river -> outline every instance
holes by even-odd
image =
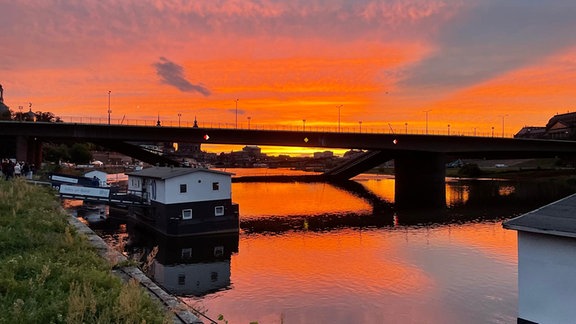
[[[149,233],[121,225],[111,229],[100,230],[100,234],[112,245],[123,246],[133,257],[155,255],[147,264],[151,277],[210,318],[217,319],[220,314],[231,324],[256,322],[260,324],[277,323],[291,324],[320,323],[515,323],[517,315],[517,257],[516,232],[502,229],[502,221],[529,211],[575,192],[574,188],[547,181],[510,181],[493,179],[465,180],[447,179],[447,209],[400,211],[394,209],[394,178],[383,175],[361,175],[348,185],[338,187],[322,183],[232,183],[233,200],[240,205],[241,230],[239,235],[175,241],[162,240]],[[286,170],[259,170],[260,174],[291,173]],[[242,176],[255,170],[226,170]]]

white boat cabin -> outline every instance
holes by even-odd
[[[128,173],[128,192],[146,199],[150,202],[155,202],[166,205],[207,201],[231,199],[231,173],[207,169],[187,168],[153,167],[130,173]]]
[[[93,170],[84,174],[84,177],[96,180],[96,178],[100,187],[105,187],[109,186],[107,182],[107,173],[102,171],[97,170]]]
[[[568,197],[503,223],[504,228],[518,231],[518,323],[574,323],[576,318],[576,283],[574,279],[576,272],[576,194]]]

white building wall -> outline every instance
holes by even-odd
[[[224,288],[230,285],[231,271],[231,266],[229,260],[215,262],[188,264],[180,264],[167,266],[154,261],[154,279],[173,294],[201,294],[213,290]],[[179,276],[183,276],[184,284],[179,283]]]
[[[518,230],[518,262],[519,318],[538,323],[573,323],[576,318],[576,239],[526,232]]]
[[[224,174],[199,171],[187,175],[171,178],[164,180],[158,179],[144,178],[136,176],[129,176],[128,183],[128,191],[141,192],[145,185],[145,190],[150,200],[165,204],[218,200],[227,199],[231,199],[231,176]],[[180,184],[187,184],[187,189],[185,193],[180,193]],[[218,190],[213,190],[213,183],[218,182]]]
[[[164,203],[168,204],[189,202],[208,201],[212,200],[231,199],[231,177],[227,175],[217,174],[199,171],[185,176],[167,179],[166,184],[166,193]],[[180,193],[180,184],[187,184],[187,189],[185,193]],[[219,189],[217,190],[213,190],[213,183],[217,182]]]
[[[107,186],[107,173],[102,171],[97,170],[93,170],[84,174],[84,177],[91,178],[92,178],[95,176],[98,178],[100,187],[104,187]]]

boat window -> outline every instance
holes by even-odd
[[[219,190],[219,182],[213,182],[212,184],[213,190]]]
[[[187,185],[185,184],[180,184],[180,193],[186,193],[187,191]]]
[[[192,209],[183,209],[182,212],[182,218],[183,220],[187,220],[192,219]]]
[[[224,214],[224,206],[216,206],[215,209],[215,216],[223,216]]]
[[[181,258],[185,260],[188,259],[190,259],[192,256],[192,248],[183,248],[181,251]]]

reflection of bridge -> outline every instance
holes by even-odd
[[[0,122],[0,138],[7,139],[12,138],[16,145],[16,155],[18,159],[39,162],[41,158],[41,142],[49,141],[94,142],[134,157],[154,164],[159,163],[163,164],[172,162],[160,156],[140,149],[130,142],[168,142],[284,146],[330,148],[361,149],[371,151],[349,162],[347,166],[335,168],[324,175],[325,180],[339,180],[346,179],[394,158],[396,179],[395,198],[397,206],[410,205],[416,200],[422,205],[432,205],[443,206],[445,202],[445,163],[448,158],[515,158],[552,157],[561,155],[572,157],[576,152],[576,142],[545,140],[479,137],[424,135],[346,133],[228,129],[106,125],[59,123],[40,123]]]

